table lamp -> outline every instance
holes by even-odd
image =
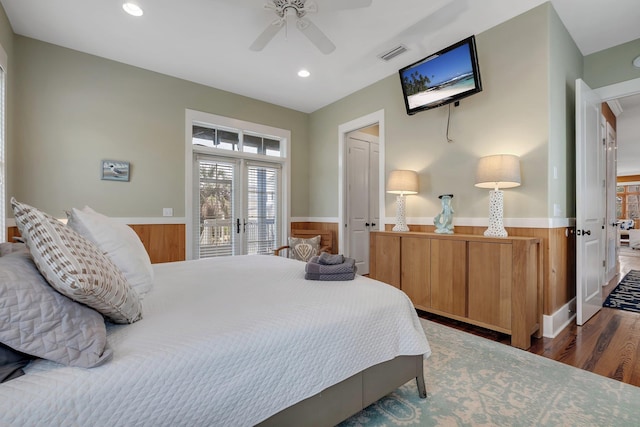
[[[397,194],[396,203],[396,224],[392,230],[405,232],[410,230],[406,223],[406,208],[405,195],[418,193],[418,176],[415,171],[407,170],[395,170],[390,173],[387,185],[387,192],[393,194]]]
[[[476,174],[476,181],[475,186],[481,188],[491,188],[489,203],[489,227],[484,233],[485,236],[494,237],[507,237],[508,235],[503,223],[504,209],[504,195],[500,188],[511,188],[520,186],[521,182],[520,166],[519,157],[514,155],[505,154],[482,157],[478,162]]]

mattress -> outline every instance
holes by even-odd
[[[108,325],[108,344],[113,351],[113,359],[104,365],[89,369],[67,367],[45,360],[37,360],[26,367],[24,376],[0,385],[0,425],[39,426],[161,426],[250,426],[369,367],[400,355],[430,355],[431,351],[412,304],[404,293],[386,284],[359,276],[354,281],[338,282],[304,281],[304,263],[274,256],[239,256],[154,265],[155,287],[143,300],[144,318],[131,325]]]

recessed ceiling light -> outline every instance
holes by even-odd
[[[305,69],[300,69],[302,70],[298,71],[298,76],[301,77],[305,78],[310,76],[310,72],[309,71]]]
[[[138,17],[143,15],[143,11],[139,5],[137,3],[133,2],[124,2],[122,6],[124,10],[124,11],[133,16],[134,16]]]
[[[639,56],[635,58],[632,63],[636,68],[640,68],[640,56]]]

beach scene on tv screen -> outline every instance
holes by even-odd
[[[402,82],[409,107],[411,109],[438,103],[443,100],[475,88],[475,82],[469,46],[463,45],[441,55],[431,57],[402,72]]]

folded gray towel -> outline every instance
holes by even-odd
[[[305,279],[309,280],[324,281],[344,281],[353,280],[355,277],[355,272],[351,273],[333,274],[319,274],[305,273]]]
[[[343,263],[339,264],[331,265],[327,265],[319,264],[318,261],[319,257],[314,255],[307,263],[305,267],[305,272],[313,274],[334,274],[355,273],[355,259],[351,258],[345,258]]]
[[[319,255],[318,262],[319,264],[328,265],[342,264],[344,261],[344,256],[341,254],[331,254],[324,252],[323,252]]]

